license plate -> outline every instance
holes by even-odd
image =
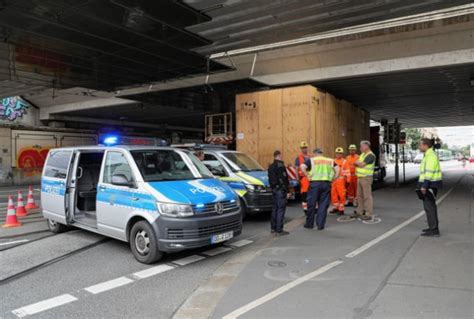
[[[233,238],[233,231],[232,231],[224,233],[215,235],[214,234],[211,238],[211,243],[213,244],[225,241],[230,239]]]

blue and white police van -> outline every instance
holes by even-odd
[[[49,153],[43,170],[41,182],[41,199],[43,216],[48,220],[49,229],[54,232],[61,232],[72,226],[97,233],[130,243],[130,247],[137,260],[143,263],[152,263],[160,259],[164,253],[205,246],[224,242],[240,234],[242,227],[242,216],[238,195],[225,183],[215,178],[211,172],[189,151],[167,147],[145,146],[88,146],[52,149]]]

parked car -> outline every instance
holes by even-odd
[[[421,163],[422,160],[424,155],[423,153],[419,153],[415,156],[414,161],[414,163]]]

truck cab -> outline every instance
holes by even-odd
[[[43,171],[41,182],[42,213],[47,220],[51,232],[62,232],[70,225],[130,243],[131,250],[137,260],[147,264],[155,262],[162,257],[164,253],[205,246],[220,243],[240,234],[242,226],[242,216],[239,198],[228,184],[216,179],[203,163],[196,158],[190,151],[163,147],[141,146],[92,146],[88,147],[62,148],[50,150]]]

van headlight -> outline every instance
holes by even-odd
[[[249,184],[245,184],[245,188],[250,192],[265,192],[267,191],[265,186]]]
[[[169,217],[188,217],[194,215],[194,211],[190,205],[177,204],[169,203],[157,203],[158,209],[161,215]]]

